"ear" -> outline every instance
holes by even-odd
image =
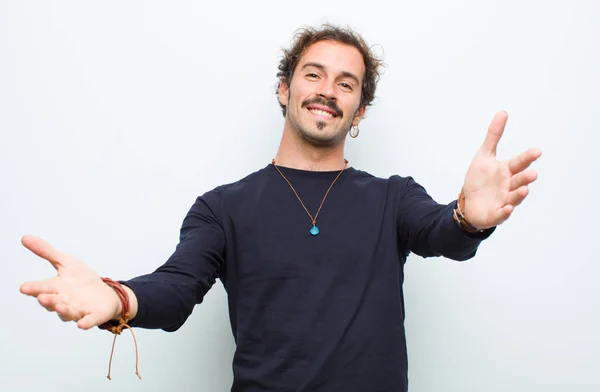
[[[352,126],[356,126],[359,124],[363,117],[366,111],[366,106],[362,106],[356,112],[352,122]]]
[[[286,81],[282,80],[280,83],[278,90],[278,98],[281,105],[287,106],[289,99],[289,87]]]

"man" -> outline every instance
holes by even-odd
[[[40,239],[25,235],[23,245],[54,264],[59,275],[46,281],[23,283],[21,292],[36,297],[41,305],[83,329],[127,322],[132,326],[177,331],[218,277],[226,287],[232,330],[237,345],[233,361],[234,381],[231,391],[407,391],[407,359],[404,328],[403,265],[409,253],[463,260],[473,257],[481,241],[489,236],[527,196],[529,184],[536,180],[536,172],[527,168],[542,154],[534,148],[508,161],[496,161],[495,151],[507,119],[505,112],[495,115],[483,144],[468,169],[458,200],[446,205],[437,204],[411,177],[378,178],[350,166],[343,156],[346,135],[357,136],[359,124],[374,96],[380,60],[374,57],[361,37],[351,30],[326,25],[318,29],[302,29],[280,63],[278,96],[285,120],[281,144],[272,163],[236,183],[220,186],[198,198],[183,221],[178,247],[166,263],[153,273],[118,283],[102,279],[80,261],[58,251]]]

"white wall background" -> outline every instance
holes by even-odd
[[[101,274],[123,279],[151,271],[167,259],[177,242],[180,223],[196,196],[222,183],[231,182],[267,164],[275,153],[283,123],[273,91],[280,47],[287,46],[296,27],[327,21],[355,26],[371,43],[383,47],[388,68],[380,83],[377,102],[362,125],[360,138],[349,141],[348,158],[354,166],[381,176],[412,174],[439,201],[448,202],[456,196],[468,165],[496,111],[508,110],[510,117],[498,154],[505,159],[530,147],[540,147],[545,154],[535,166],[540,174],[528,200],[481,248],[477,258],[464,264],[438,259],[409,258],[405,287],[411,392],[600,391],[600,290],[598,286],[598,164],[600,89],[600,3],[592,0],[551,1],[477,0],[272,2],[130,1],[81,2],[1,0],[0,7],[0,244],[3,272],[0,276],[0,391],[105,391],[107,387],[137,391],[227,391],[231,382],[231,358],[234,348],[227,316],[225,293],[219,281],[183,328],[174,334],[138,329],[143,381],[135,378],[133,340],[126,334],[117,340],[112,382],[105,377],[112,336],[104,331],[79,331],[73,323],[66,324],[17,291],[21,282],[51,277],[54,269],[21,247],[19,237],[30,232],[81,258]]]

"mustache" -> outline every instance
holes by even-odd
[[[319,97],[315,97],[315,98],[308,99],[303,102],[301,106],[303,108],[304,108],[310,105],[317,104],[321,105],[326,106],[334,111],[337,116],[341,118],[343,117],[343,113],[342,111],[337,105],[334,101],[324,99]]]

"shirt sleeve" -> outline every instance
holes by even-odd
[[[180,328],[192,312],[195,305],[201,303],[205,295],[215,282],[224,263],[225,236],[223,227],[218,218],[220,207],[220,194],[218,188],[198,198],[184,218],[180,232],[180,240],[174,252],[166,262],[152,273],[121,282],[132,289],[138,300],[138,312],[129,325],[138,327],[160,329],[170,332]]]
[[[401,185],[400,198],[398,203],[397,216],[398,239],[401,247],[407,254],[411,252],[423,257],[434,257],[441,256],[451,259],[461,261],[474,257],[481,242],[493,233],[495,227],[476,233],[468,233],[458,226],[453,217],[453,210],[456,206],[457,201],[455,200],[448,204],[440,204],[433,200],[423,187],[414,181],[411,177],[407,177],[404,186]]]

